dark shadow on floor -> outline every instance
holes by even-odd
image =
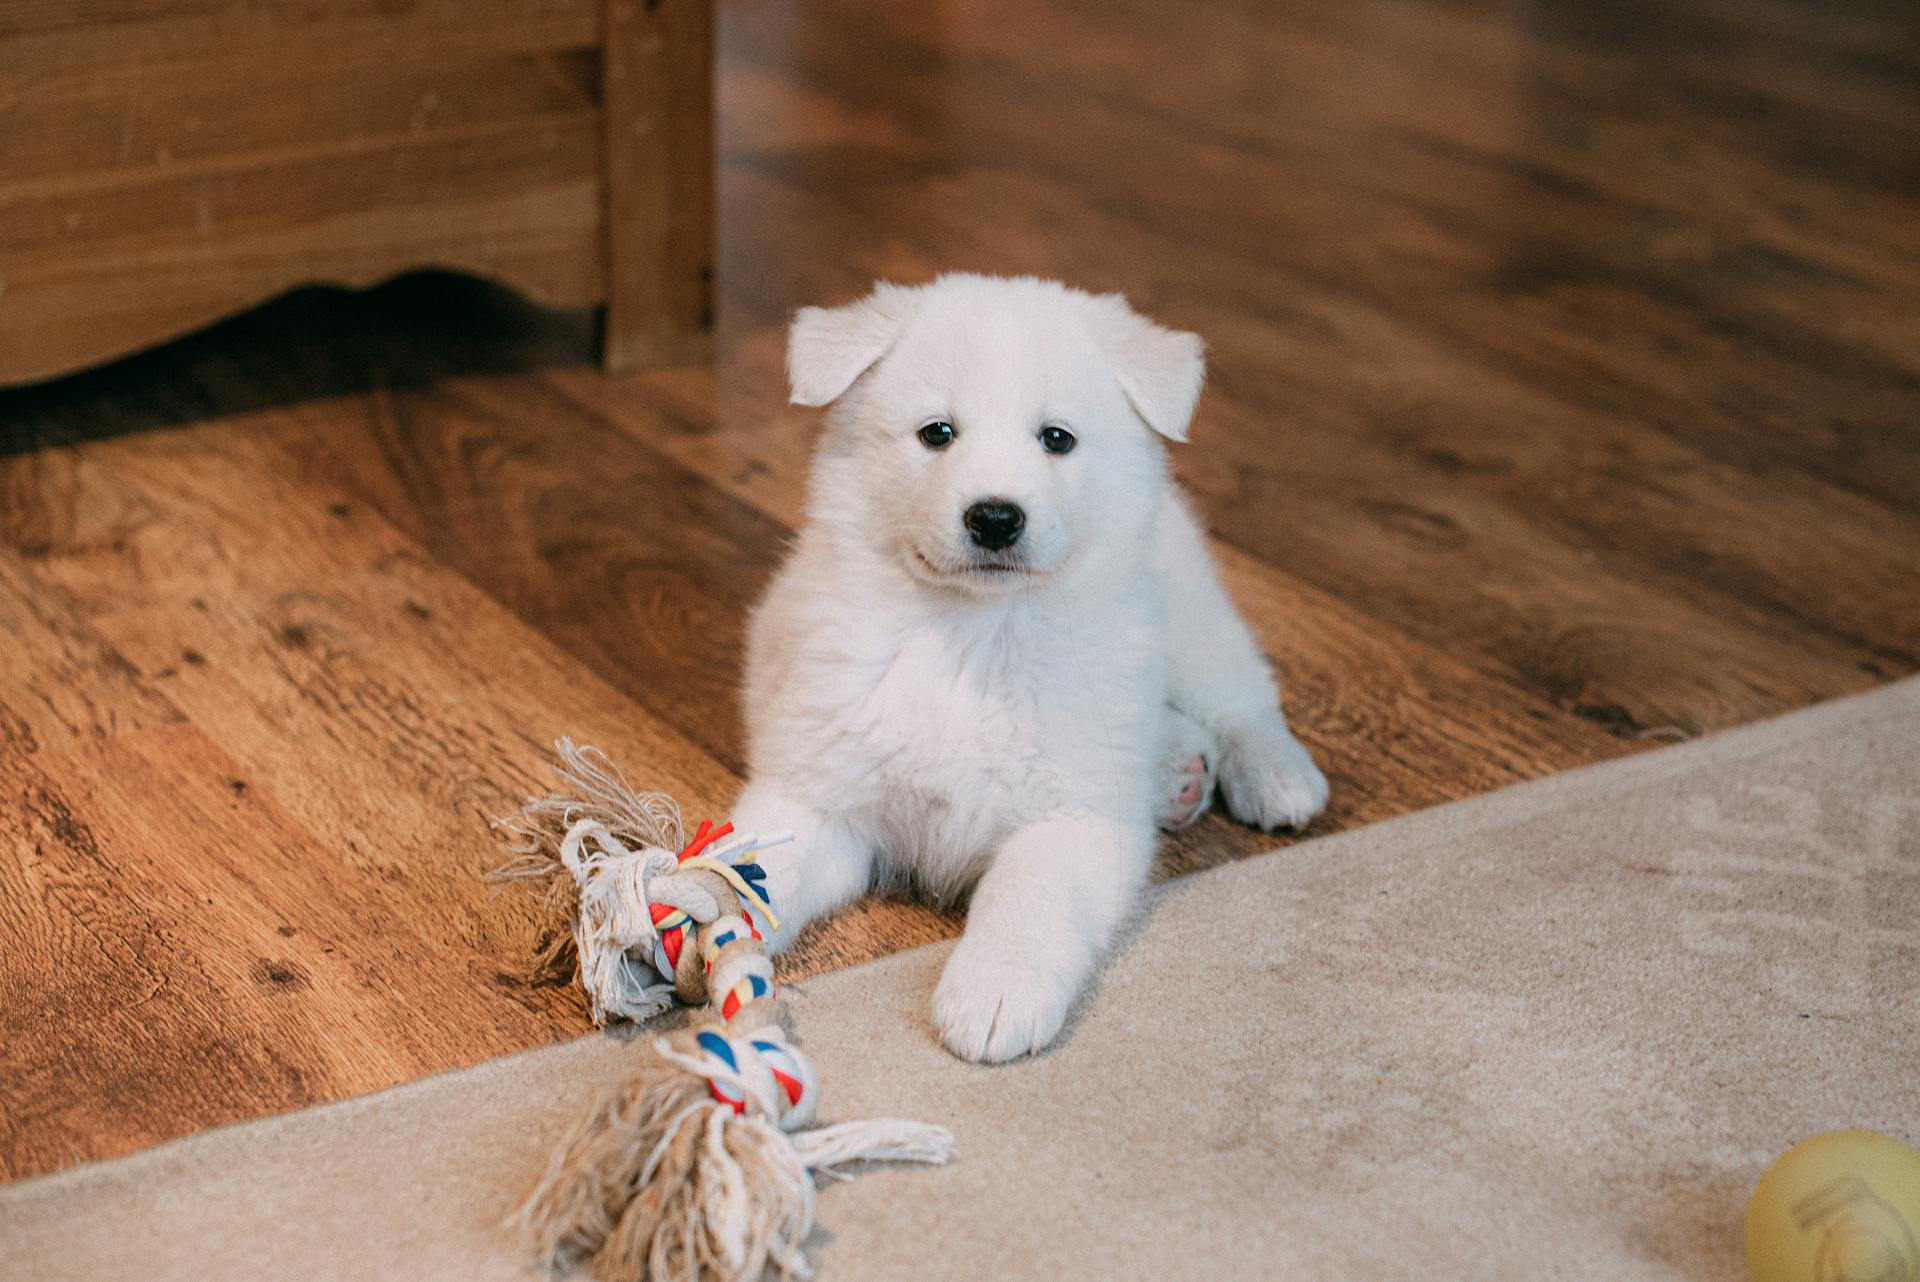
[[[443,272],[422,271],[362,292],[322,286],[302,289],[193,334],[97,368],[36,385],[0,389],[0,456],[386,387],[407,387],[450,376],[592,362],[597,356],[597,311],[555,311],[537,307],[495,283]]]

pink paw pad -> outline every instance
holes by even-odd
[[[1205,807],[1210,789],[1209,785],[1208,764],[1203,756],[1195,756],[1179,768],[1175,782],[1179,785],[1168,813],[1162,817],[1161,827],[1165,831],[1177,831],[1188,826],[1198,819]]]
[[[1182,769],[1184,773],[1193,777],[1182,787],[1177,799],[1182,805],[1191,806],[1197,803],[1202,799],[1204,788],[1204,779],[1206,767],[1204,758],[1196,756],[1187,763]]]

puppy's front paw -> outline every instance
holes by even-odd
[[[1001,1062],[1046,1048],[1059,1032],[1073,997],[1072,988],[1032,963],[995,951],[969,936],[963,937],[951,955],[932,998],[932,1021],[943,1043],[956,1055],[971,1062]]]
[[[1277,716],[1232,737],[1224,747],[1218,782],[1228,810],[1237,820],[1266,830],[1303,827],[1325,809],[1329,793],[1327,779]]]

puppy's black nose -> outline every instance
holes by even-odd
[[[986,550],[1001,550],[1014,544],[1018,539],[1024,526],[1024,512],[1017,504],[996,500],[986,500],[970,506],[964,514],[963,522],[969,532],[972,542]]]

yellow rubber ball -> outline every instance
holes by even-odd
[[[1823,1133],[1800,1142],[1777,1159],[1759,1180],[1751,1197],[1746,1218],[1746,1258],[1754,1282],[1920,1282],[1920,1153],[1888,1135],[1856,1129]]]

